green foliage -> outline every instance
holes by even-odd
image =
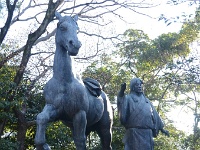
[[[61,122],[56,122],[54,123],[50,123],[47,127],[46,134],[46,136],[47,134],[46,139],[49,145],[51,146],[52,150],[56,150],[61,149],[59,150],[66,149],[70,149],[75,150],[75,146],[72,138],[72,134],[69,128],[68,128]]]
[[[199,139],[200,135],[200,130],[198,127],[198,131],[197,129],[195,136],[194,134],[189,135],[188,137],[183,140],[184,145],[181,147],[184,149],[196,150],[200,149],[200,137]]]
[[[97,61],[93,62],[90,66],[89,65],[83,73],[83,78],[88,77],[95,79],[100,82],[101,85],[103,90],[104,90],[109,97],[111,102],[115,100],[115,95],[118,91],[120,87],[120,84],[129,80],[131,74],[129,73],[131,72],[127,72],[123,69],[118,69],[120,68],[119,64],[118,64],[112,60],[109,56],[103,55],[101,59],[100,60],[102,61]],[[117,83],[119,84],[116,84]]]
[[[13,110],[17,108],[17,109],[21,110],[26,109],[26,121],[31,121],[35,120],[36,116],[42,109],[42,105],[44,105],[44,100],[40,90],[41,90],[41,88],[35,86],[35,90],[29,90],[30,82],[25,80],[17,87],[13,82],[16,70],[16,66],[6,66],[6,65],[0,69],[0,122],[6,122],[6,125],[4,129],[0,144],[1,149],[17,149],[18,143],[16,142],[17,140],[17,132],[18,120],[16,117],[16,115]],[[31,127],[27,132],[27,137],[25,143],[26,147],[33,147],[34,143],[33,140],[33,136],[35,132],[35,128]]]
[[[113,89],[112,88],[113,92],[108,93],[109,97],[115,98],[116,95],[120,87],[121,83],[125,82],[129,83],[131,78],[131,72],[124,67],[120,67],[120,64],[114,63],[110,61],[112,59],[107,59],[105,60],[110,60],[109,61],[99,63],[104,65],[99,67],[97,62],[94,63],[86,69],[86,72],[84,72],[84,77],[88,76],[91,77],[91,76],[97,80],[101,80],[101,75],[104,74],[112,74],[107,82],[106,81],[107,85],[113,85],[111,86],[117,88],[117,90]],[[170,133],[170,137],[169,138],[165,136],[161,135],[156,139],[155,140],[155,149],[163,149],[163,147],[167,150],[171,150],[178,149],[182,143],[180,142],[183,142],[179,139],[181,134],[183,139],[185,135],[180,131],[176,131],[176,129],[172,126],[171,128],[170,125],[166,127],[168,129]],[[120,123],[118,117],[117,112],[116,110],[114,114],[113,135],[112,142],[112,146],[114,150],[123,149],[124,147],[122,140],[125,133],[125,129],[124,128]],[[163,93],[162,89],[165,89],[167,85],[165,84],[159,84],[165,80],[160,77],[160,79],[153,82],[145,83],[145,86],[149,87],[151,87],[145,90],[149,93],[148,96],[153,97],[157,99],[159,99]],[[105,86],[105,91],[109,92],[109,90],[107,90],[107,86]],[[112,65],[112,69],[108,69],[111,67]],[[111,102],[115,103],[115,100]],[[103,61],[106,59],[101,59]],[[118,67],[114,67],[114,65],[116,66]],[[159,89],[158,87],[157,85],[159,85]],[[127,91],[128,93],[128,88]]]
[[[177,99],[174,103],[175,105],[180,104],[182,105],[191,104],[191,98],[185,98],[184,101],[180,100],[178,96],[184,93],[194,92],[198,92],[200,87],[198,86],[199,78],[199,71],[198,62],[196,66],[194,61],[200,60],[194,56],[192,57],[188,57],[191,51],[190,47],[190,43],[194,41],[197,37],[199,29],[197,25],[190,22],[184,24],[179,33],[173,33],[163,34],[151,41],[146,34],[139,30],[129,29],[124,34],[124,42],[117,45],[118,49],[110,56],[103,55],[100,61],[96,61],[89,66],[83,74],[84,77],[91,77],[98,80],[101,83],[103,83],[103,88],[106,92],[114,104],[121,83],[125,82],[129,83],[132,77],[139,77],[144,81],[145,89],[144,88],[145,93],[150,100],[158,102],[157,110],[162,114],[168,112],[171,106],[168,103],[167,99]],[[170,133],[170,137],[166,137],[160,134],[155,140],[155,149],[157,150],[161,149],[172,150],[179,149],[184,146],[184,142],[187,136],[183,132],[178,130],[170,123],[168,118],[164,117],[162,118],[169,122],[165,125]],[[113,148],[116,149],[118,148],[123,149],[123,145],[122,141],[124,128],[119,124],[118,116],[115,113],[115,117],[113,131]]]
[[[100,138],[99,137],[97,133],[95,132],[91,132],[89,136],[87,138],[87,149],[90,150],[101,150],[102,149],[101,144]]]
[[[113,135],[112,142],[112,146],[113,150],[120,150],[124,149],[124,143],[122,142],[123,140],[123,138],[125,134],[125,129],[120,123],[119,119],[116,108],[114,112],[113,128],[113,133],[112,131]]]
[[[2,118],[8,118],[6,119],[12,120],[12,118],[13,114],[11,113],[7,113],[4,111],[5,109],[10,110],[18,104],[14,101],[10,101],[8,100],[9,98],[9,94],[11,94],[15,91],[12,90],[15,88],[15,84],[12,81],[13,78],[15,74],[14,69],[15,71],[14,67],[2,67],[0,70],[0,120],[4,119]]]
[[[13,112],[12,114],[12,108],[18,105],[19,104],[15,101],[9,101],[9,93],[13,93],[14,92],[13,89],[15,88],[15,84],[12,81],[13,78],[15,74],[15,68],[13,67],[2,67],[0,70],[0,122],[2,122],[5,117],[7,120],[7,126],[5,127],[4,134],[5,134],[1,140],[0,141],[0,145],[1,149],[15,149],[17,146],[18,145],[15,139],[16,137],[16,131],[13,129],[16,128],[16,125],[13,125],[12,122],[16,121],[16,117],[15,119]]]
[[[183,148],[183,140],[184,140],[186,136],[184,132],[176,129],[172,124],[169,124],[166,128],[166,130],[168,130],[170,134],[170,137],[166,137],[166,136],[160,133],[158,137],[154,139],[155,145],[154,149],[157,150],[179,150],[182,146]]]
[[[182,36],[182,35],[175,33],[161,34],[157,39],[151,40],[147,37],[147,35],[142,32],[138,32],[141,30],[137,30],[129,29],[124,34],[126,41],[123,43],[118,45],[120,48],[116,53],[125,60],[125,64],[127,68],[131,69],[132,71],[137,72],[138,76],[142,76],[143,75],[139,72],[143,72],[143,74],[146,74],[156,69],[162,68],[168,63],[173,61],[173,59],[179,56],[187,56],[190,51],[188,42],[189,43],[191,41],[185,41],[181,40]],[[129,35],[134,35],[134,38],[130,38]],[[183,30],[184,31],[188,29]]]
[[[18,145],[18,142],[17,144],[16,140],[8,138],[4,138],[0,140],[0,144],[1,150],[13,150],[17,149]]]

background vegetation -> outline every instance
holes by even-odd
[[[190,1],[188,7],[196,6],[195,15],[188,14],[174,18],[168,18],[162,13],[159,19],[168,25],[182,21],[182,26],[178,32],[166,33],[160,35],[152,40],[144,31],[132,28],[128,29],[122,34],[118,34],[113,30],[115,23],[113,18],[119,21],[125,21],[121,15],[122,11],[127,10],[130,14],[135,14],[148,16],[148,14],[143,14],[141,10],[157,6],[149,1],[132,1],[104,0],[83,2],[58,0],[41,1],[33,0],[26,1],[14,0],[4,0],[0,2],[0,70],[0,136],[1,134],[0,146],[2,150],[10,150],[17,149],[21,150],[30,149],[34,149],[34,138],[36,129],[35,122],[36,115],[42,110],[45,102],[42,93],[44,84],[52,76],[52,60],[55,48],[54,39],[56,24],[54,16],[55,11],[58,11],[65,15],[79,14],[80,39],[83,44],[81,53],[75,59],[75,64],[84,68],[82,75],[83,77],[92,77],[100,82],[104,90],[108,95],[110,100],[113,105],[114,114],[113,137],[112,145],[114,150],[119,150],[123,149],[123,145],[122,141],[124,133],[124,129],[119,123],[116,106],[116,95],[120,87],[121,83],[125,82],[128,84],[133,77],[139,77],[144,81],[145,89],[145,95],[154,103],[166,126],[170,133],[170,138],[160,134],[155,140],[155,150],[175,150],[186,149],[195,150],[200,149],[200,130],[199,126],[200,116],[199,108],[200,102],[200,55],[198,50],[200,25],[199,23],[200,17],[198,1]],[[47,133],[47,140],[53,150],[69,149],[71,150],[75,149],[70,130],[60,122],[48,124]],[[193,129],[187,134],[176,126],[173,119],[168,116],[171,111],[180,107],[194,114],[189,118],[193,118]],[[88,149],[101,149],[98,136],[93,132],[88,138],[87,143]],[[185,1],[169,1],[165,4],[178,5]]]

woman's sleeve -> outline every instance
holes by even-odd
[[[127,109],[128,111],[127,107],[128,103],[127,105],[127,97],[125,94],[123,97],[117,96],[117,105],[119,118],[122,125],[126,124],[127,116]]]

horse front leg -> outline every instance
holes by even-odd
[[[54,106],[49,104],[46,104],[42,112],[37,115],[37,119],[36,121],[37,127],[35,139],[36,149],[39,150],[50,150],[50,148],[47,143],[44,142],[46,142],[45,135],[46,126],[48,122],[50,122],[54,121],[57,115],[56,110]]]
[[[85,111],[81,111],[83,110],[80,111],[74,116],[73,121],[73,136],[74,142],[76,146],[76,149],[79,150],[86,150],[86,138],[85,134],[87,121],[86,119],[86,115]]]

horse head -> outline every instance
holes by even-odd
[[[78,16],[76,15],[72,17],[70,16],[66,16],[62,17],[60,13],[56,12],[55,15],[56,17],[59,21],[57,25],[56,39],[56,43],[61,46],[64,50],[68,51],[68,54],[72,56],[76,56],[78,53],[80,46],[81,48],[81,43],[78,39],[77,34],[78,26],[77,24]]]

